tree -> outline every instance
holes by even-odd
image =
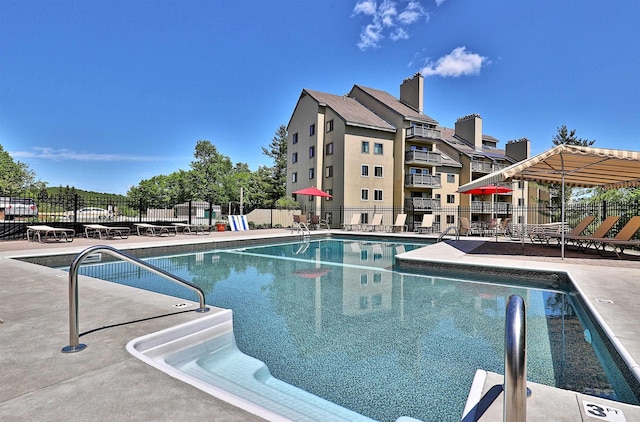
[[[565,125],[562,126],[557,128],[557,133],[552,140],[553,145],[565,145],[586,146],[590,146],[594,144],[596,140],[590,140],[578,138],[576,135],[576,129],[569,131]],[[549,187],[552,203],[558,206],[561,204],[562,193],[560,185],[553,185]],[[565,186],[565,190],[564,194],[565,200],[565,204],[571,200],[573,192],[573,188]]]
[[[219,204],[223,204],[230,201],[232,197],[229,187],[229,178],[233,170],[233,166],[230,158],[218,152],[216,147],[209,140],[199,140],[196,145],[194,156],[196,160],[191,162],[190,180],[192,184],[192,190],[194,199],[202,200]]]
[[[7,153],[0,144],[0,192],[20,192],[40,186],[40,187],[44,187],[43,182],[36,182],[35,173],[24,163],[18,161],[14,161],[8,152]]]
[[[287,160],[287,130],[284,125],[280,125],[275,134],[268,148],[262,147],[263,154],[274,160],[274,165],[269,168],[269,184],[267,192],[272,205],[278,199],[286,195]]]
[[[586,146],[590,146],[594,144],[596,140],[590,140],[578,138],[576,136],[576,130],[574,129],[569,132],[565,124],[560,127],[556,129],[558,133],[557,133],[552,140],[552,143],[557,146],[562,144],[567,145]]]

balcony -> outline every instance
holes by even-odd
[[[415,174],[405,175],[405,186],[408,187],[431,188],[442,188],[440,175],[429,175]]]
[[[420,151],[417,150],[413,151],[407,151],[405,154],[405,164],[438,164],[442,162],[442,157],[440,153],[427,151]]]
[[[426,127],[420,126],[413,126],[408,128],[406,134],[406,138],[420,137],[424,138],[428,138],[437,140],[441,140],[441,131],[434,129]]]
[[[411,208],[417,211],[424,210],[428,210],[433,209],[440,208],[441,204],[440,199],[426,198],[410,198],[405,200],[405,208]]]
[[[492,162],[478,161],[472,161],[471,164],[471,169],[473,172],[480,173],[484,173],[488,174],[493,172],[493,167]]]

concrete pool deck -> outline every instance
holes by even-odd
[[[177,313],[185,309],[174,307],[187,301],[98,280],[89,281],[82,277],[79,283],[79,321],[81,333],[96,329],[80,338],[89,347],[80,353],[64,354],[59,351],[69,343],[68,276],[65,272],[10,258],[22,256],[45,256],[53,254],[77,254],[89,246],[104,244],[123,249],[150,248],[198,243],[204,245],[219,241],[270,238],[275,240],[292,236],[289,229],[273,229],[157,238],[132,236],[125,240],[102,240],[77,238],[71,243],[54,242],[43,244],[24,241],[0,241],[0,259],[2,270],[0,320],[0,360],[3,370],[0,376],[0,420],[28,421],[81,420],[172,420],[192,418],[225,421],[250,421],[262,419],[208,395],[149,366],[130,355],[125,349],[126,343],[134,338],[207,315],[193,312]],[[511,245],[509,254],[501,254],[500,245],[489,244],[496,239],[461,238],[458,242],[443,242],[404,254],[409,259],[444,262],[474,266],[500,266],[567,272],[608,329],[613,340],[625,349],[629,362],[640,362],[640,339],[637,323],[640,319],[640,304],[637,299],[640,274],[640,259],[632,256],[627,259],[601,258],[591,254],[567,257],[563,260],[556,256],[530,255],[526,245],[518,256]],[[537,387],[528,404],[528,420],[554,420],[558,421],[597,420],[587,416],[581,401],[607,404],[604,400],[556,389]],[[623,410],[627,421],[640,420],[640,407],[608,402],[611,407]],[[481,420],[501,420],[502,402],[498,399]],[[496,383],[496,376],[489,374],[484,389]],[[547,248],[549,255],[557,254],[557,249]],[[358,234],[353,232],[331,231],[337,234]],[[140,322],[118,325],[130,321]],[[416,235],[402,234],[408,238]]]

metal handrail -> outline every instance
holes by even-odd
[[[301,233],[301,236],[302,238],[309,237],[311,236],[310,231],[310,230],[306,224],[307,223],[301,222],[296,222],[293,224],[296,224],[299,232]]]
[[[524,299],[517,295],[511,295],[508,300],[506,311],[505,332],[505,364],[504,387],[503,420],[511,422],[526,422],[526,400],[527,396],[526,379],[526,316]]]
[[[454,231],[455,233],[455,242],[459,241],[459,236],[460,236],[458,227],[456,226],[449,226],[440,234],[436,240],[436,243],[441,241],[445,235],[447,235],[450,231]]]
[[[69,270],[69,313],[70,335],[70,344],[62,349],[62,353],[70,353],[80,351],[85,349],[87,345],[79,343],[78,318],[78,270],[84,258],[93,253],[99,252],[103,252],[148,270],[169,280],[183,285],[196,293],[199,299],[199,308],[194,311],[199,312],[208,312],[210,309],[205,306],[205,296],[203,290],[199,287],[191,283],[152,265],[112,247],[104,245],[96,245],[86,249],[77,256],[73,261]]]

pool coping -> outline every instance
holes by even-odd
[[[43,289],[35,300],[24,292],[24,285],[38,288],[45,278],[56,277],[59,271],[11,259],[11,265],[6,266],[12,275],[1,282],[2,291],[8,299],[4,305],[0,335],[9,335],[0,346],[1,356],[11,356],[12,364],[19,366],[23,393],[12,396],[8,393],[0,397],[0,417],[11,417],[15,419],[46,420],[55,419],[55,415],[68,415],[83,407],[97,415],[110,415],[115,420],[128,420],[112,413],[113,406],[130,411],[129,416],[157,410],[166,418],[190,415],[208,416],[213,409],[228,414],[230,419],[252,420],[252,416],[229,408],[225,403],[213,401],[194,393],[192,387],[169,382],[155,373],[121,356],[124,344],[137,336],[130,331],[148,333],[180,323],[177,319],[188,320],[200,317],[194,314],[185,314],[152,323],[141,323],[136,330],[117,331],[93,335],[88,351],[62,358],[58,347],[65,344],[67,320],[66,286]],[[578,265],[565,262],[541,263],[524,257],[508,258],[490,256],[474,257],[459,253],[457,249],[442,243],[430,247],[430,260],[452,261],[470,265],[498,265],[567,271],[576,281],[576,288],[582,291],[586,301],[593,306],[614,335],[609,340],[616,339],[626,348],[631,343],[630,357],[640,356],[640,347],[635,339],[637,331],[619,323],[622,318],[639,320],[640,307],[623,299],[634,297],[633,292],[624,288],[632,286],[640,268],[592,267],[582,268]],[[152,396],[158,399],[150,408],[138,398],[110,390],[104,392],[97,380],[120,383],[121,378],[113,379],[114,373],[123,364],[136,370],[118,374],[135,379],[152,379],[157,386]],[[53,381],[42,380],[39,386],[24,385],[26,380],[42,377],[41,367],[27,364],[30,354],[41,355],[43,351],[14,353],[17,345],[31,344],[33,329],[43,322],[55,329],[43,329],[44,351],[43,364],[54,371],[72,371],[71,375],[61,374]],[[77,254],[84,247],[80,241],[65,245],[24,245],[16,249],[0,249],[0,259],[55,254]],[[136,242],[135,235],[131,242],[108,242],[125,250],[164,247],[175,244],[190,244],[213,243],[213,234],[210,239],[178,236],[178,239],[156,239],[152,242]],[[131,293],[122,293],[123,300],[142,303],[175,302],[175,298],[160,298],[151,292],[136,292],[133,299]],[[74,369],[78,364],[86,365],[91,352],[93,358],[112,353],[118,362],[98,368]],[[88,306],[101,306],[101,295],[81,290],[81,313]],[[244,237],[269,237],[269,241],[293,237],[289,230],[243,234]],[[181,391],[184,397],[195,396],[199,401],[195,402],[184,399],[185,403],[178,403],[166,394],[168,384],[171,391]],[[620,308],[616,312],[606,304],[594,302],[595,298],[612,297]],[[121,291],[116,287],[96,283],[94,287],[104,292]],[[9,374],[2,374],[0,378],[4,386],[18,381]],[[320,236],[353,234],[349,232],[333,231],[319,234]],[[39,316],[41,308],[51,309],[46,319]],[[98,315],[91,323],[102,324],[105,315]],[[90,397],[100,391],[101,403],[92,401]],[[88,325],[92,315],[88,314],[80,320]],[[53,400],[58,408],[42,407]],[[614,268],[618,276],[612,280],[610,268]],[[396,236],[407,240],[412,238],[410,234]],[[200,400],[207,403],[206,409],[200,406]],[[82,279],[80,286],[91,284]],[[599,277],[608,283],[598,283]],[[56,306],[62,296],[66,299]],[[74,391],[73,397],[68,395],[68,391]],[[390,235],[382,232],[383,238]]]

